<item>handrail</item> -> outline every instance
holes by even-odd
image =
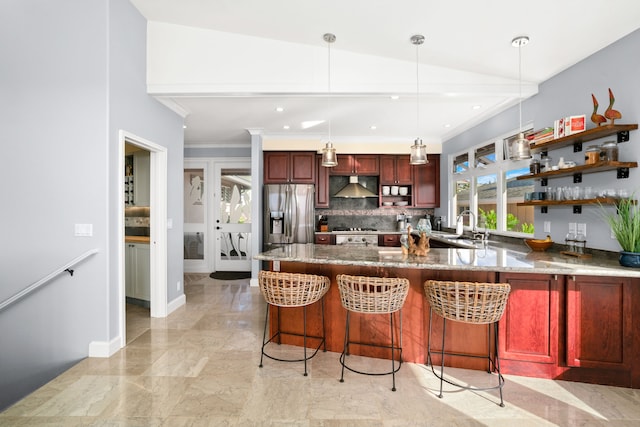
[[[88,251],[74,259],[68,263],[49,274],[6,300],[0,304],[0,311],[21,299],[37,289],[58,275],[64,272],[68,272],[73,277],[73,271],[71,268],[86,258],[99,252],[100,251],[96,248]]]

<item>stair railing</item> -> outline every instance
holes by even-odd
[[[50,281],[52,279],[62,273],[66,272],[73,276],[73,267],[85,259],[99,252],[97,248],[88,251],[69,262],[26,288],[6,300],[0,304],[0,312],[4,309],[23,298]]]

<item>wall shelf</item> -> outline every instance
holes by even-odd
[[[554,171],[548,171],[530,175],[524,175],[517,177],[517,180],[539,179],[550,178],[555,178],[567,176],[571,176],[577,173],[586,174],[594,173],[612,170],[617,170],[623,168],[638,168],[638,163],[636,162],[603,161],[593,164],[576,166],[571,168],[561,169]]]
[[[599,204],[606,205],[613,205],[617,204],[618,198],[601,197],[603,198],[588,199],[572,200],[538,200],[522,202],[517,203],[517,206],[558,206],[563,205],[567,206],[584,205],[595,205]]]
[[[531,148],[532,153],[537,153],[549,150],[550,149],[557,149],[594,140],[606,137],[611,135],[618,134],[618,142],[622,142],[627,140],[629,131],[638,129],[638,124],[627,124],[613,125],[609,124],[597,127],[575,134],[556,139],[536,145],[532,145]]]

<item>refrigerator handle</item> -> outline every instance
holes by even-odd
[[[291,207],[292,199],[291,189],[288,185],[285,190],[285,204],[284,225],[285,243],[291,243],[292,239],[292,205]]]

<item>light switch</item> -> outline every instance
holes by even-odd
[[[551,222],[549,221],[544,221],[544,232],[549,233],[551,230]]]
[[[172,218],[168,218],[167,221],[167,229],[172,229],[173,227],[173,222]]]
[[[75,236],[86,237],[91,237],[93,234],[93,228],[92,224],[75,224]]]

